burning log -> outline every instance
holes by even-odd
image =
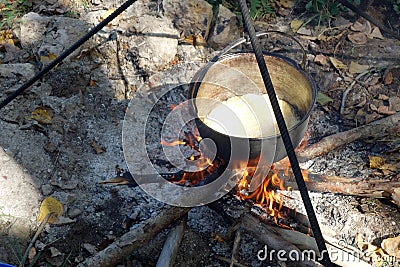
[[[171,229],[164,244],[163,248],[159,257],[157,263],[156,267],[169,267],[173,266],[179,247],[181,243],[186,226],[187,219],[187,215],[178,225]]]
[[[155,216],[153,216],[146,220],[140,223],[134,228],[120,237],[106,248],[104,250],[100,251],[94,255],[78,265],[80,267],[114,266],[123,261],[124,258],[157,235],[162,230],[167,227],[173,222],[177,220],[187,213],[191,209],[171,206],[167,206]]]
[[[317,143],[311,145],[304,149],[297,152],[298,159],[303,162],[325,154],[334,149],[344,145],[361,139],[376,138],[384,136],[394,131],[399,131],[400,117],[400,112],[395,113],[395,114],[359,127],[354,128],[350,130],[331,135],[324,138]]]

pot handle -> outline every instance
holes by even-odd
[[[282,35],[291,39],[297,43],[300,47],[302,51],[302,62],[300,65],[303,70],[305,69],[306,56],[306,52],[304,47],[303,46],[296,38],[291,35],[284,32],[272,30],[271,31],[267,31],[259,32],[256,33],[256,36],[259,37],[266,35],[270,33],[274,33]],[[249,43],[249,41],[245,38],[243,37],[237,40],[236,40],[231,43],[217,54],[216,56],[212,58],[210,62],[214,63],[215,62],[223,55],[229,51],[233,49],[239,45],[245,43]]]

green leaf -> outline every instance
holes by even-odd
[[[320,92],[318,92],[317,97],[317,102],[321,105],[323,106],[333,101],[333,99],[326,95]]]

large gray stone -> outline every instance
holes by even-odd
[[[156,18],[153,16],[144,15],[138,19],[138,24],[142,29],[143,41],[138,45],[139,59],[139,63],[142,68],[154,70],[158,68],[161,68],[173,60],[177,52],[178,40],[178,33],[168,18]]]
[[[27,48],[28,47],[37,45],[42,39],[46,31],[47,26],[51,19],[50,17],[44,17],[34,12],[30,12],[22,17],[21,22],[20,30],[17,34],[23,48]]]
[[[209,27],[213,16],[212,6],[204,0],[163,0],[163,6],[164,10],[167,17],[171,18],[175,26],[180,32],[184,32],[185,36],[192,34],[196,35],[200,34],[204,37],[208,32]]]
[[[219,12],[214,30],[210,36],[209,43],[212,48],[219,50],[225,47],[229,43],[239,38],[240,34],[239,22],[237,16],[224,6],[220,5]]]
[[[24,248],[30,238],[30,234],[33,232],[37,225],[36,220],[40,203],[41,196],[30,175],[11,157],[0,147],[0,244],[4,244],[4,247],[0,246],[0,260],[16,264],[16,259],[13,255],[10,247],[6,245],[15,238],[13,245],[17,242]]]
[[[46,33],[38,50],[38,54],[41,56],[47,56],[51,54],[58,56],[67,49],[73,44],[77,41],[88,31],[89,27],[87,24],[77,19],[65,17],[57,17],[50,22],[49,26],[46,31]],[[87,42],[81,46],[66,59],[75,57],[79,55],[82,50],[89,47],[89,42]]]

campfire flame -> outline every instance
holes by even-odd
[[[166,140],[161,140],[161,142],[159,142],[163,145],[168,146],[185,145],[186,145],[186,142],[185,141],[177,140],[170,142],[164,141]]]
[[[241,171],[240,178],[237,185],[237,196],[242,200],[252,200],[256,204],[262,206],[267,212],[267,213],[275,218],[282,218],[281,209],[283,205],[285,197],[282,193],[277,191],[291,190],[291,187],[284,188],[284,177],[289,177],[289,171],[291,167],[290,163],[287,157],[273,164],[270,171],[266,177],[257,177],[261,172],[256,172],[255,164],[259,159],[252,160],[249,162],[238,162],[234,165]],[[192,155],[188,159],[191,161],[197,160],[196,164],[199,170],[195,172],[184,172],[179,175],[175,175],[171,177],[170,181],[176,184],[186,186],[194,186],[199,184],[208,176],[216,172],[224,163],[220,160],[212,160],[201,155],[197,156]],[[167,146],[182,145],[186,145],[198,152],[201,138],[198,134],[194,134],[189,132],[185,132],[183,140],[178,140],[170,142],[163,140],[160,143]],[[262,181],[261,185],[253,192],[249,192],[251,179],[256,179]],[[301,170],[305,181],[308,181],[308,170]]]
[[[287,157],[273,164],[269,172],[266,177],[258,177],[256,176],[266,172],[256,172],[256,167],[259,159],[254,159],[247,162],[235,162],[234,166],[242,173],[239,174],[240,178],[237,184],[237,196],[242,200],[252,200],[254,203],[263,207],[267,213],[275,218],[282,218],[281,210],[284,203],[285,195],[278,191],[291,190],[291,187],[284,188],[284,177],[289,177],[289,171],[291,167],[290,163]],[[213,161],[205,156],[196,154],[189,157],[188,160],[195,161],[199,171],[191,172],[185,172],[171,176],[169,180],[176,184],[186,186],[195,186],[202,182],[208,176],[218,172],[219,168],[225,164],[218,158]],[[187,146],[200,153],[199,144],[202,139],[196,128],[193,132],[188,131],[184,133],[183,140],[175,140],[169,143],[165,140],[161,140],[161,145],[172,146],[182,145]],[[261,185],[253,192],[249,192],[251,179],[258,179],[255,181],[262,181]],[[305,137],[297,149],[301,149],[307,146],[308,135],[307,132]],[[308,170],[302,170],[304,180],[308,182]],[[171,108],[176,108],[174,104]]]

